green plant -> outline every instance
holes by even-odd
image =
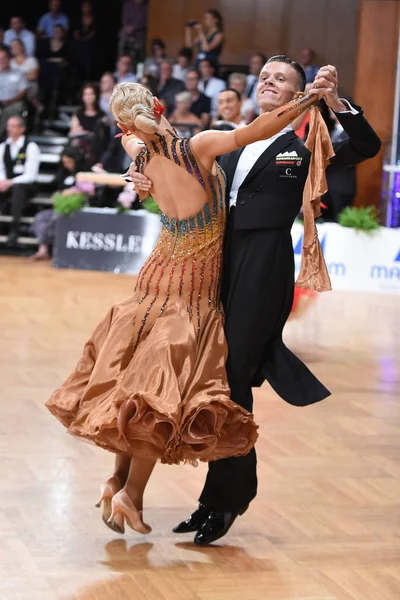
[[[86,194],[79,192],[71,193],[67,195],[63,194],[60,192],[56,192],[52,197],[54,211],[58,214],[63,215],[67,215],[77,211],[83,208],[85,204],[86,200]]]
[[[339,224],[344,227],[350,227],[360,231],[363,231],[367,233],[371,233],[379,228],[380,226],[378,219],[378,212],[375,206],[368,206],[366,207],[347,207],[339,214]]]
[[[141,207],[150,212],[155,214],[159,214],[160,211],[158,206],[154,200],[151,196],[149,196],[141,203]]]

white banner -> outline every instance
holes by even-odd
[[[326,223],[318,225],[319,237],[331,279],[333,289],[400,293],[400,229],[382,228],[369,234],[344,227],[334,223]],[[301,251],[303,236],[303,227],[301,223],[296,222],[292,229],[292,236],[295,255],[296,271],[296,277],[300,267]]]

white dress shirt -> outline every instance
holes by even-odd
[[[288,125],[276,135],[268,139],[255,142],[246,146],[239,159],[235,172],[230,192],[230,207],[235,206],[239,189],[257,160],[269,146],[277,140],[281,136],[292,131],[293,131],[292,125]],[[349,111],[340,111],[344,113],[352,112],[350,113],[357,116],[358,112],[347,100],[341,99],[341,101],[349,107]]]
[[[246,146],[240,156],[235,172],[230,192],[230,206],[235,206],[239,189],[257,160],[265,151],[273,143],[281,136],[293,131],[291,124],[274,136],[265,140],[254,142]]]
[[[24,165],[16,165],[14,168],[14,174],[17,174],[12,180],[12,184],[33,183],[37,180],[40,163],[40,151],[38,145],[34,142],[29,142],[26,149],[26,157]],[[10,137],[0,145],[0,181],[7,179],[6,170],[4,160],[4,153],[6,144],[9,144],[11,157],[14,161],[20,150],[23,146],[25,142],[25,137],[23,134],[14,144]]]

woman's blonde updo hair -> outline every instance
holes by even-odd
[[[133,125],[138,129],[146,133],[152,134],[158,132],[159,120],[154,113],[154,98],[151,92],[141,84],[128,82],[124,82],[116,85],[112,93],[109,103],[110,109],[116,121],[128,127]]]

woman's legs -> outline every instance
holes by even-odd
[[[143,498],[145,488],[156,463],[155,459],[147,459],[131,458],[128,477],[124,486],[112,499],[112,513],[109,520],[109,524],[113,530],[124,533],[125,529],[124,525],[125,519],[131,528],[143,534],[149,533],[151,529],[148,525],[144,523],[142,516]]]

